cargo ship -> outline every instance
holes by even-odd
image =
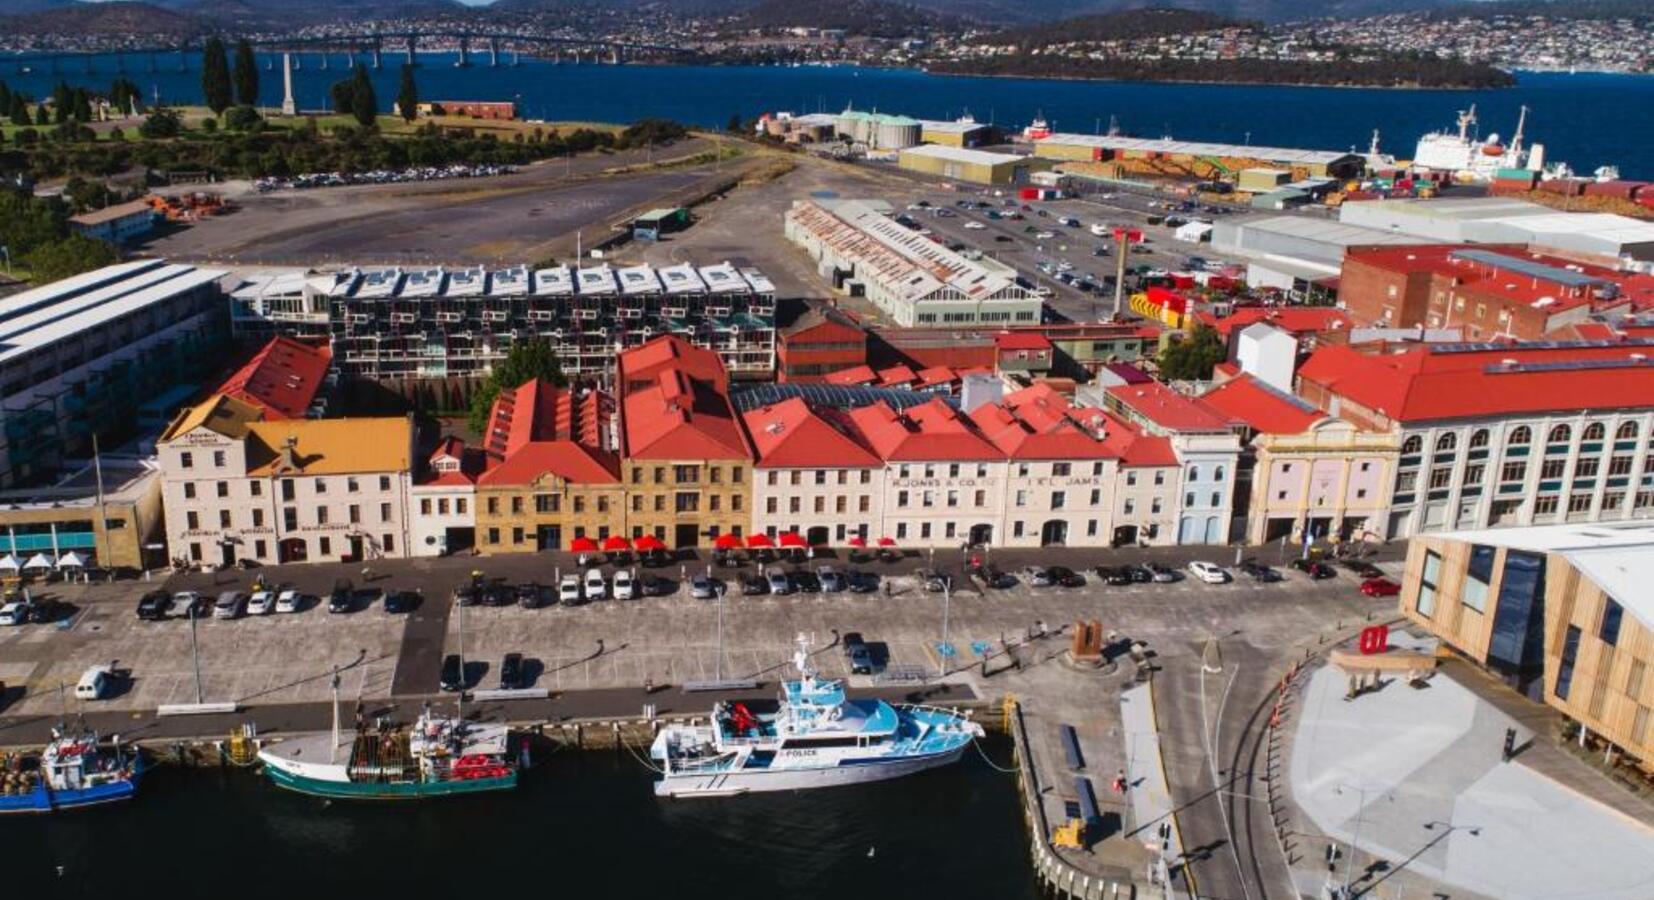
[[[841,680],[819,679],[809,661],[808,640],[800,634],[793,659],[801,678],[783,682],[779,704],[774,711],[757,710],[742,702],[718,702],[707,724],[673,724],[661,729],[651,747],[651,758],[659,765],[656,795],[670,797],[729,796],[752,792],[795,790],[873,782],[902,776],[956,762],[970,743],[983,734],[982,727],[956,711],[920,705],[894,705],[881,700],[848,700]]]
[[[1544,146],[1536,143],[1527,148],[1523,146],[1525,122],[1529,107],[1521,107],[1516,129],[1507,145],[1495,133],[1483,141],[1473,133],[1478,122],[1474,103],[1469,109],[1458,113],[1456,131],[1431,132],[1419,139],[1412,164],[1416,167],[1450,174],[1455,180],[1467,182],[1488,182],[1494,180],[1500,171],[1520,169],[1539,173],[1544,167]]]
[[[130,799],[135,793],[143,772],[141,756],[137,749],[124,747],[117,737],[106,745],[100,743],[96,732],[88,729],[66,732],[60,727],[53,730],[51,740],[36,758],[14,753],[0,760],[0,813],[43,813],[102,805]]]
[[[436,715],[427,707],[410,728],[390,726],[361,727],[342,739],[336,723],[332,733],[284,740],[260,749],[258,756],[268,777],[276,786],[296,792],[333,799],[412,800],[513,789],[517,784],[518,768],[510,749],[510,731],[503,725],[471,723],[462,718]]]

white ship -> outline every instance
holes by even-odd
[[[1477,123],[1476,109],[1473,104],[1469,110],[1459,112],[1456,132],[1445,131],[1428,133],[1418,141],[1413,161],[1414,166],[1434,171],[1449,172],[1458,181],[1485,182],[1493,180],[1500,169],[1520,169],[1538,172],[1544,169],[1544,146],[1537,143],[1525,148],[1523,144],[1527,106],[1521,108],[1516,130],[1508,144],[1501,142],[1499,135],[1493,134],[1483,141],[1474,134],[1474,127]]]
[[[655,786],[659,796],[727,796],[749,792],[805,789],[880,781],[955,762],[983,728],[956,711],[917,705],[893,705],[880,700],[847,700],[842,681],[818,679],[810,664],[807,638],[800,634],[794,660],[801,679],[785,682],[777,711],[756,713],[740,702],[719,702],[708,724],[666,726],[651,745],[651,757],[660,765],[662,778]]]

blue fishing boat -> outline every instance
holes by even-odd
[[[807,638],[800,634],[794,660],[801,678],[783,683],[779,704],[773,712],[757,710],[741,702],[719,702],[708,724],[672,724],[659,731],[651,747],[651,758],[659,765],[661,777],[655,787],[659,796],[725,796],[757,791],[793,790],[871,782],[903,776],[957,761],[970,742],[984,733],[981,727],[957,711],[921,705],[893,704],[874,699],[847,700],[842,681],[818,678],[810,663]]]
[[[0,813],[43,813],[101,805],[127,800],[134,795],[143,772],[141,756],[136,748],[124,747],[117,738],[106,745],[100,743],[95,731],[83,729],[71,733],[53,729],[52,739],[38,756],[12,754],[0,761]]]

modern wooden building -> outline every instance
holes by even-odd
[[[1415,537],[1410,543],[1400,604],[1403,615],[1533,699],[1552,706],[1648,768],[1654,770],[1654,735],[1649,731],[1654,685],[1647,671],[1654,662],[1654,604],[1647,587],[1654,582],[1654,522],[1597,523],[1455,532]]]

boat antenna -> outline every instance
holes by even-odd
[[[1529,109],[1525,104],[1519,107],[1519,117],[1517,126],[1511,142],[1510,149],[1513,157],[1520,154],[1523,140],[1523,134],[1525,126],[1525,119]]]
[[[339,690],[341,681],[337,664],[334,664],[331,681],[332,701],[332,723],[330,749],[330,762],[336,762],[336,755],[340,740]]]

